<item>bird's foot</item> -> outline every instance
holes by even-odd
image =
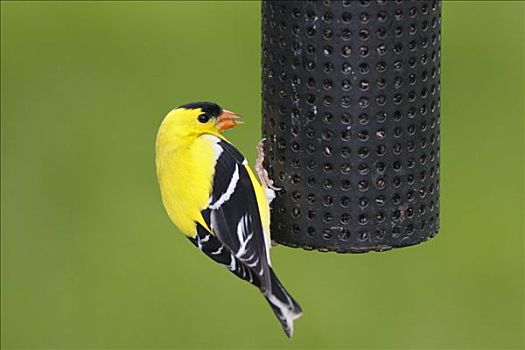
[[[257,159],[255,161],[255,169],[260,182],[265,188],[270,189],[279,192],[280,188],[274,186],[274,181],[268,177],[269,175],[265,168],[263,164],[264,160],[264,145],[265,137],[257,144],[256,148],[258,153]]]

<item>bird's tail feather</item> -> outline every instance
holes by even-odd
[[[272,309],[282,325],[284,331],[289,338],[293,337],[294,324],[294,320],[298,318],[302,315],[302,309],[281,284],[274,272],[271,269],[271,288],[264,294]]]

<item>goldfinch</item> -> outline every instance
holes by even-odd
[[[261,185],[240,152],[222,136],[222,132],[240,124],[240,116],[210,102],[198,102],[183,105],[170,111],[161,123],[156,140],[156,169],[163,204],[170,219],[189,240],[210,258],[226,267],[237,276],[257,286],[271,306],[288,337],[293,336],[293,321],[302,315],[301,308],[282,286],[271,266],[269,251],[270,247],[269,201],[274,195],[271,184],[262,168],[260,158],[258,162],[258,172],[261,180],[267,187]]]

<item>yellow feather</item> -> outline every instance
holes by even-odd
[[[247,170],[251,181],[255,190],[256,198],[261,218],[262,224],[265,234],[270,235],[270,212],[269,205],[265,190],[260,183],[248,165],[245,165]]]
[[[164,120],[159,129],[156,142],[156,160],[157,174],[162,200],[169,217],[173,222],[185,235],[194,237],[196,233],[195,228],[195,221],[200,223],[209,230],[200,213],[208,204],[211,191],[214,171],[215,157],[212,144],[205,138],[199,137],[204,134],[217,134],[217,130],[194,122],[201,111],[178,109],[169,113]]]
[[[195,221],[199,223],[211,232],[201,215],[201,211],[209,204],[209,199],[212,189],[215,166],[215,155],[213,143],[210,138],[199,137],[206,134],[215,136],[229,142],[212,126],[196,122],[197,116],[201,113],[200,109],[195,110],[175,109],[166,116],[159,129],[156,142],[156,160],[157,174],[162,200],[169,217],[176,226],[187,236],[194,237],[196,233]],[[270,225],[270,215],[269,206],[265,191],[248,165],[245,165],[253,185],[264,231],[269,241]]]

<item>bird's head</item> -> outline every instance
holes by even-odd
[[[205,134],[217,135],[226,130],[241,124],[241,117],[235,113],[224,109],[212,102],[196,102],[183,105],[170,111],[164,120],[160,129],[172,136],[196,137]]]

